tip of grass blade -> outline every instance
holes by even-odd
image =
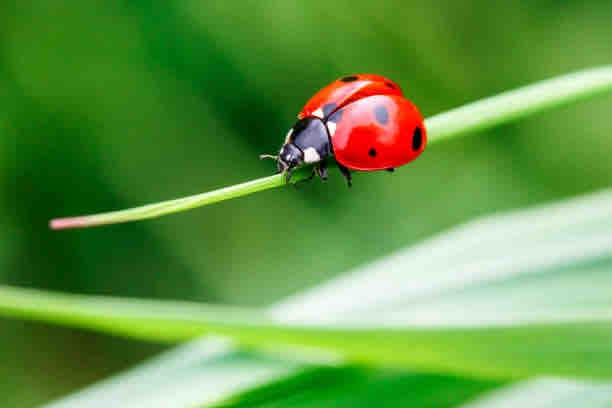
[[[49,223],[49,227],[53,230],[84,228],[122,223],[153,218],[186,210],[250,194],[268,189],[285,185],[286,181],[282,175],[273,175],[203,193],[128,209],[95,214],[53,219]],[[304,180],[309,173],[309,169],[300,169],[294,177],[291,182]]]
[[[93,222],[90,218],[86,216],[77,216],[75,217],[59,218],[50,220],[49,225],[50,229],[55,230],[74,229],[79,228],[83,228],[97,225],[101,224]]]

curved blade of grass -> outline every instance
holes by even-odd
[[[130,209],[122,210],[99,214],[55,219],[50,221],[50,228],[55,229],[66,229],[99,226],[153,218],[202,206],[242,196],[272,188],[281,186],[285,184],[282,175],[278,174],[200,194],[142,206]],[[300,171],[294,176],[295,180],[302,179],[304,171]]]
[[[586,316],[556,316],[550,321],[545,320],[504,326],[460,327],[417,327],[411,326],[388,328],[340,328],[325,326],[289,325],[266,320],[263,315],[257,316],[250,313],[239,315],[223,307],[205,307],[197,305],[121,299],[110,299],[40,292],[13,288],[3,288],[0,294],[3,315],[101,331],[112,334],[154,341],[178,341],[191,339],[206,334],[216,334],[230,336],[243,346],[268,348],[288,345],[299,347],[320,348],[322,357],[331,352],[350,361],[367,364],[446,372],[486,377],[509,378],[547,374],[608,378],[612,377],[612,351],[609,347],[612,340],[612,309],[594,310]]]
[[[612,90],[612,65],[578,72],[543,81],[492,97],[484,99],[426,119],[426,125],[430,144],[519,119],[525,116]],[[285,185],[284,175],[278,174],[200,194],[124,210],[98,214],[55,219],[50,221],[50,228],[55,229],[80,228],[142,220],[182,211]],[[295,172],[292,181],[297,183],[307,178],[311,172],[309,168],[302,168]]]
[[[345,328],[309,325],[291,325],[275,322],[250,311],[237,311],[221,306],[205,306],[194,304],[78,296],[4,287],[0,292],[1,313],[8,316],[101,331],[112,334],[153,341],[172,342],[192,339],[205,334],[216,334],[230,336],[243,346],[268,348],[289,345],[297,347],[321,348],[321,358],[325,358],[330,352],[349,361],[371,365],[414,368],[426,371],[440,371],[486,377],[509,378],[546,374],[612,378],[612,351],[609,347],[612,337],[612,309],[593,310],[586,316],[556,316],[550,321],[545,320],[498,327],[417,327],[411,326],[388,328],[383,327]],[[554,356],[563,353],[564,359],[550,358],[551,352]],[[593,361],[593,353],[597,353],[598,361]]]
[[[589,307],[604,308],[611,302],[605,291],[610,285],[606,263],[589,262],[606,256],[610,249],[592,239],[595,235],[605,240],[612,230],[612,192],[605,192],[563,202],[481,219],[452,230],[419,245],[398,252],[264,310],[275,321],[331,323],[335,320],[355,320],[355,316],[367,316],[377,309],[380,322],[398,304],[398,310],[414,307],[415,315],[421,322],[428,314],[433,326],[440,326],[439,310],[452,302],[463,302],[459,309],[469,316],[473,314],[485,337],[487,321],[482,319],[482,310],[499,310],[498,317],[503,322],[508,311],[503,305],[527,303],[520,310],[533,309],[532,318],[542,308],[550,310],[551,305],[556,304],[559,310],[587,311]],[[209,347],[218,350],[218,340],[205,338],[198,348],[183,346],[194,367],[201,358],[201,369],[192,368],[186,377],[181,376],[182,366],[174,370],[169,362],[180,363],[186,359],[184,354],[174,351],[160,362],[157,369],[147,366],[119,376],[110,382],[96,385],[66,400],[59,401],[57,407],[98,406],[100,400],[112,402],[106,405],[118,405],[129,396],[129,401],[149,401],[155,396],[161,401],[175,390],[184,388],[188,379],[199,374],[206,378],[209,374]],[[526,360],[530,352],[540,356],[531,368],[545,369],[550,363],[542,360],[565,360],[568,366],[578,361],[583,364],[611,366],[606,354],[609,347],[599,345],[575,324],[575,338],[560,337],[550,348],[540,347],[537,330],[530,333],[531,325],[519,326],[526,338],[507,338],[505,342],[496,344],[490,339],[482,338],[470,348],[481,348],[488,343]],[[190,406],[219,399],[233,399],[246,390],[239,370],[232,376],[223,370],[225,394],[213,392],[192,382],[199,391],[190,393]],[[301,364],[288,372],[262,355],[259,361],[260,369],[269,368],[250,384],[255,390],[266,384],[298,377],[310,367]],[[495,350],[481,363],[485,366],[503,365],[507,359]],[[225,356],[232,361],[236,347],[228,346]],[[376,339],[371,339],[370,348],[385,347]],[[447,323],[456,323],[457,313],[452,313]],[[467,302],[466,294],[474,295],[474,304]],[[575,243],[575,251],[568,251],[567,243]],[[585,352],[585,358],[566,351]],[[293,358],[285,358],[287,365],[296,364]],[[398,354],[418,353],[417,349],[404,351]],[[598,334],[607,336],[610,332],[603,328]],[[453,358],[440,354],[439,359]],[[527,296],[521,297],[524,288]],[[532,345],[539,346],[531,352]],[[216,372],[215,364],[210,369]]]

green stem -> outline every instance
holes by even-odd
[[[580,71],[540,82],[478,101],[426,119],[429,145],[448,139],[516,120],[529,115],[612,90],[612,65]],[[120,223],[157,217],[214,203],[285,185],[284,176],[279,174],[219,189],[204,193],[129,209],[92,215],[55,219],[50,222],[50,228],[55,229],[78,228]],[[291,182],[302,181],[310,175],[310,168],[303,168],[295,172]]]
[[[50,228],[55,229],[62,229],[79,228],[121,223],[158,217],[164,215],[187,210],[201,206],[218,202],[285,185],[282,175],[278,174],[223,188],[204,193],[142,206],[129,209],[98,214],[56,219],[50,221]],[[293,177],[296,181],[305,178],[304,171],[300,171]]]

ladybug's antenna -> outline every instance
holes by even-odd
[[[278,156],[274,155],[266,154],[262,154],[258,157],[261,159],[265,159],[268,158],[276,160],[278,160]]]

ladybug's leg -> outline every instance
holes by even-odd
[[[386,171],[391,172],[391,173],[395,171],[395,168],[387,168]]]
[[[292,178],[292,174],[291,169],[287,169],[285,178],[286,184],[290,184],[290,179]]]
[[[349,188],[352,187],[352,177],[350,172],[348,168],[338,163],[338,167],[340,170],[340,171],[345,178],[347,182],[347,185]]]
[[[313,179],[316,173],[315,174],[315,169],[313,168],[311,173],[310,176],[305,179],[292,183],[288,183],[290,184],[296,189],[298,189],[298,186],[299,184],[307,182]],[[290,177],[289,174],[288,177]]]
[[[315,166],[315,171],[320,178],[321,180],[326,181],[328,178],[328,174],[327,165],[325,161],[322,161],[316,168]]]
[[[313,168],[311,173],[309,177],[303,180],[304,181],[309,181],[313,179],[316,173],[316,169],[314,168]]]

